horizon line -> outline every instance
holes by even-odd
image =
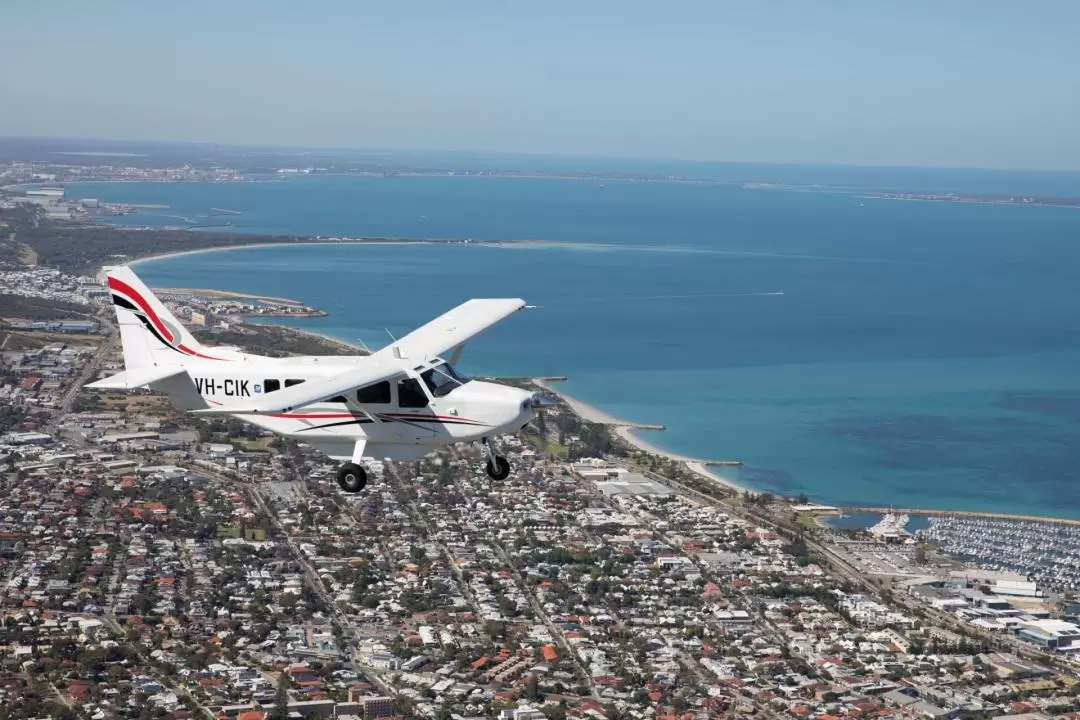
[[[1080,167],[1067,169],[1059,168],[933,164],[863,163],[787,161],[771,160],[740,160],[692,159],[670,156],[569,154],[565,153],[494,150],[381,147],[356,148],[284,144],[278,145],[182,140],[158,140],[48,135],[0,135],[0,141],[37,141],[117,143],[246,149],[259,150],[353,153],[385,153],[427,155],[454,154],[511,158],[532,158],[659,163],[667,162],[699,165],[758,166],[922,170],[950,170],[992,172],[1018,172],[1065,175],[1080,175]]]

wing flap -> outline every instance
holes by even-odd
[[[171,367],[149,366],[141,368],[126,370],[114,375],[87,384],[83,386],[90,389],[111,390],[131,390],[145,386],[151,383],[171,378],[186,373],[186,369],[182,367]]]
[[[375,356],[418,362],[424,362],[440,356],[448,351],[461,345],[470,339],[526,306],[523,299],[472,299],[452,309],[377,352]]]

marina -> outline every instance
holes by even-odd
[[[1074,525],[980,517],[947,515],[932,518],[929,528],[919,533],[920,539],[931,541],[944,553],[975,564],[984,569],[1019,573],[1042,586],[1059,590],[1080,590],[1080,529]]]
[[[898,514],[888,513],[883,516],[881,520],[873,526],[869,528],[869,532],[876,537],[886,542],[902,542],[911,537],[911,533],[907,532],[907,527],[910,520],[910,516],[906,514]]]

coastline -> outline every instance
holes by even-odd
[[[561,398],[576,415],[589,422],[610,426],[621,441],[637,450],[682,463],[692,472],[707,480],[737,492],[757,492],[731,480],[710,469],[706,461],[667,451],[640,437],[636,432],[649,429],[644,424],[620,419],[598,408],[556,389],[545,381],[534,379],[534,384]],[[577,247],[596,248],[609,247],[605,244],[539,240],[463,241],[420,239],[370,239],[327,240],[299,237],[279,242],[259,242],[149,254],[129,260],[126,264],[130,266],[155,260],[163,260],[205,253],[299,245],[384,245],[451,244],[474,245],[484,247]],[[316,339],[349,354],[368,354],[370,349],[325,334],[288,325],[273,326]],[[200,292],[219,294],[223,297],[245,297],[259,299],[263,297],[223,290],[200,290]],[[270,325],[256,322],[252,317],[245,317],[240,321],[246,325]],[[277,301],[298,301],[277,297]]]
[[[338,348],[350,354],[368,355],[371,350],[358,344],[348,342],[326,334],[282,324],[260,323],[252,319],[252,316],[241,316],[239,322],[246,326],[269,327],[317,339],[331,346]]]
[[[621,247],[615,244],[595,243],[584,243],[565,241],[524,239],[494,240],[466,240],[418,238],[403,238],[397,239],[381,238],[373,239],[353,238],[338,240],[331,240],[298,237],[278,242],[258,242],[147,254],[138,256],[129,260],[124,264],[131,266],[146,262],[169,259],[203,253],[232,251],[248,249],[283,247],[297,245],[329,245],[342,246],[365,245],[461,245],[485,247],[520,248],[570,248],[601,249]],[[142,228],[116,228],[125,231],[139,232]]]
[[[622,427],[635,424],[628,421],[621,420],[595,407],[569,395],[564,392],[553,387],[548,381],[539,379],[531,379],[532,383],[557,396],[576,414],[583,419],[591,423]]]
[[[248,299],[272,302],[277,304],[299,306],[304,304],[299,301],[289,298],[270,296],[266,296],[229,291],[197,288],[160,288],[153,288],[157,293],[168,294],[190,295],[226,299]]]
[[[573,412],[586,421],[613,427],[616,435],[625,443],[641,451],[683,463],[694,473],[736,492],[755,492],[711,470],[704,461],[664,450],[636,434],[635,429],[641,432],[642,424],[620,419],[598,408],[552,387],[546,380],[533,379],[534,384],[561,398]],[[445,241],[427,240],[364,240],[330,241],[298,239],[292,242],[256,243],[179,251],[143,256],[127,262],[129,266],[153,260],[163,260],[202,253],[296,245],[387,245],[410,244],[438,244]],[[272,326],[317,339],[346,352],[367,354],[369,350],[357,344],[344,341],[329,335],[288,325]],[[163,292],[187,292],[226,297],[273,300],[278,302],[301,303],[292,299],[261,296],[224,290],[197,290],[182,288],[167,288]],[[507,247],[515,245],[537,247],[551,246],[556,247],[580,245],[568,242],[527,240],[479,242],[470,244]],[[244,317],[242,323],[252,325],[261,325],[249,317]],[[586,246],[595,247],[602,245],[590,243]]]
[[[640,424],[621,420],[552,386],[549,382],[541,379],[531,379],[533,384],[559,397],[569,408],[574,413],[584,420],[592,423],[606,425],[612,427],[617,437],[625,443],[642,452],[662,457],[677,462],[684,463],[688,469],[698,475],[738,493],[747,492],[756,495],[756,491],[741,485],[709,469],[705,461],[661,449],[638,435]]]
[[[241,244],[148,254],[128,260],[125,264],[131,266],[147,262],[168,259],[205,253],[233,251],[248,249],[280,247],[299,245],[395,245],[418,244],[439,244],[445,242],[436,240],[411,240],[407,239],[395,240],[386,239],[372,240],[353,239],[345,241],[309,240],[302,238],[296,238],[285,241],[246,243]],[[230,291],[215,291],[235,295]]]

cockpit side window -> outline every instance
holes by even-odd
[[[389,381],[383,381],[366,387],[360,388],[356,391],[357,401],[361,404],[389,404],[391,401],[391,391]]]
[[[421,374],[422,379],[434,397],[443,397],[459,386],[469,382],[470,378],[456,371],[449,363],[444,362],[434,366]]]
[[[404,408],[422,408],[427,407],[429,401],[428,397],[416,380],[412,378],[408,378],[398,381],[397,385],[398,393],[398,406]]]

